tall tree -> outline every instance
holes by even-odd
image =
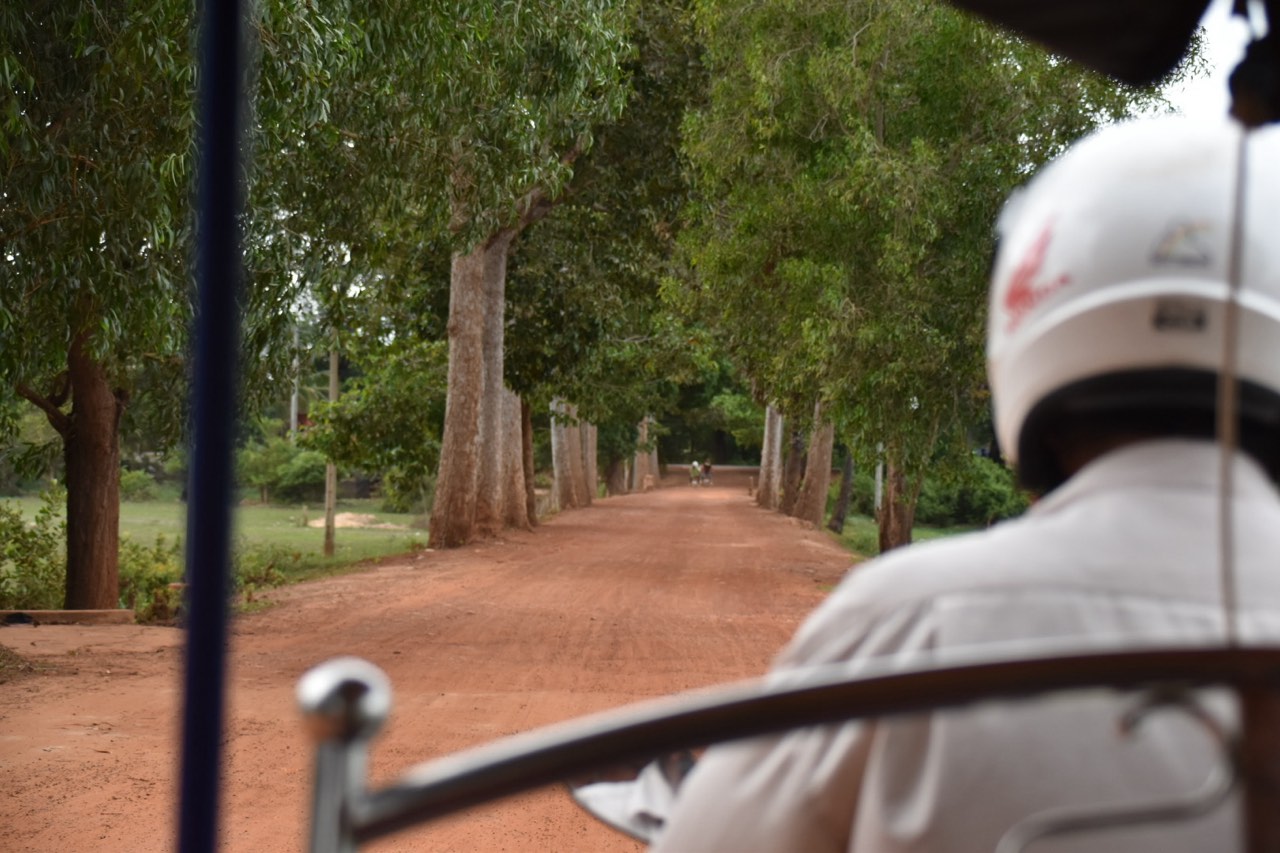
[[[723,0],[704,0],[696,6],[712,81],[708,103],[687,122],[687,147],[701,195],[694,226],[684,233],[693,275],[673,297],[689,311],[712,319],[741,369],[791,420],[821,401],[861,455],[882,442],[902,500],[910,502],[939,441],[957,454],[966,428],[986,405],[982,382],[982,316],[992,225],[1003,199],[1030,171],[1090,127],[1156,101],[1154,93],[1127,91],[943,6],[926,0],[798,5],[770,0],[745,7]]]
[[[544,214],[569,177],[574,161],[589,147],[592,127],[619,114],[626,94],[620,66],[627,51],[621,5],[604,0],[585,3],[563,0],[542,6],[535,15],[516,4],[490,2],[450,5],[447,17],[434,8],[413,18],[426,26],[433,49],[429,73],[414,79],[447,169],[442,188],[457,248],[452,268],[449,329],[450,371],[442,454],[430,532],[433,546],[455,546],[469,541],[475,530],[481,459],[498,450],[495,445],[481,452],[481,422],[497,423],[482,413],[501,408],[501,350],[486,363],[485,341],[486,289],[500,288],[505,280],[507,252],[515,235]],[[489,352],[494,353],[505,324],[500,316],[493,320]],[[503,431],[489,428],[483,437],[496,440]]]
[[[512,259],[506,375],[509,385],[540,407],[559,397],[574,404],[582,418],[598,429],[600,461],[612,492],[625,487],[625,467],[641,440],[637,424],[671,406],[678,381],[689,376],[705,358],[688,328],[674,321],[658,296],[662,280],[669,273],[680,212],[687,199],[679,132],[685,110],[704,85],[696,46],[689,37],[689,22],[684,0],[631,3],[626,31],[634,49],[623,66],[631,87],[622,117],[597,129],[593,148],[575,163],[574,175],[554,213],[522,234]]]
[[[66,607],[107,608],[118,606],[119,432],[130,405],[151,387],[181,388],[192,307],[188,273],[195,70],[190,5],[172,0],[148,0],[126,5],[59,3],[7,4],[0,11],[0,285],[0,396],[19,395],[43,411],[61,438],[66,462],[68,525]],[[317,76],[317,65],[333,58],[320,46],[332,28],[323,16],[275,1],[260,4],[254,26],[290,58],[285,64],[268,55],[255,82],[285,87],[283,81]],[[261,357],[278,325],[272,319],[289,281],[261,266],[246,305],[246,347]],[[320,95],[303,88],[292,102],[272,105],[272,121],[251,123],[256,137],[264,141],[284,117],[312,112]],[[169,399],[149,412],[156,435],[171,442],[180,434],[185,408]],[[269,163],[281,152],[274,140],[260,146],[261,160]],[[252,221],[249,240],[268,229]]]

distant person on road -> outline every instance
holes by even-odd
[[[702,483],[705,485],[712,485],[712,463],[709,459],[702,465]]]
[[[698,461],[694,460],[690,465],[689,471],[690,473],[690,481],[691,485],[699,485],[701,482],[701,469]]]
[[[1024,516],[981,532],[904,548],[855,569],[810,618],[774,665],[778,683],[812,665],[877,661],[899,667],[1161,645],[1226,645],[1229,608],[1237,609],[1238,639],[1245,644],[1280,640],[1280,501],[1273,482],[1280,471],[1280,274],[1280,128],[1243,133],[1237,125],[1164,118],[1110,126],[1077,144],[1011,199],[1003,213],[988,316],[988,371],[998,438],[1024,485],[1044,495]],[[1027,702],[810,728],[713,747],[681,788],[657,851],[802,851],[812,853],[991,853],[1007,830],[1032,815],[1059,808],[1094,811],[1119,804],[1165,803],[1197,792],[1222,757],[1199,725],[1176,713],[1156,714],[1128,737],[1116,725],[1137,697],[1094,690]],[[1239,850],[1238,798],[1196,820],[1091,832],[1031,845],[1054,853],[1197,853]],[[1226,315],[1231,287],[1239,287],[1239,449],[1214,441]],[[1224,602],[1221,536],[1233,536],[1235,598]],[[1233,211],[1239,175],[1247,174],[1241,218]],[[1229,493],[1218,486],[1224,470],[1233,477]]]

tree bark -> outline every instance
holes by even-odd
[[[61,423],[66,467],[67,505],[67,568],[64,607],[71,610],[119,608],[119,485],[120,469],[119,424],[124,407],[124,393],[112,391],[105,367],[89,353],[87,333],[75,336],[68,353],[68,375],[72,409],[70,415],[50,422],[57,428]]]
[[[627,493],[627,471],[626,460],[620,457],[613,457],[607,461],[604,475],[606,492],[610,497]]]
[[[527,507],[523,455],[522,403],[518,395],[508,389],[502,388],[504,437],[502,443],[502,460],[504,521],[506,526],[527,530],[531,528]]]
[[[793,515],[798,499],[804,468],[805,440],[803,434],[796,430],[790,430],[791,435],[783,467],[781,494],[779,500],[779,511],[786,515]]]
[[[479,446],[475,512],[475,527],[480,532],[491,535],[503,527],[507,514],[503,467],[506,454],[503,447],[506,435],[503,422],[504,406],[504,349],[505,281],[508,251],[515,232],[511,230],[503,230],[486,243],[483,258],[483,290],[484,312],[482,338],[483,360],[483,387],[478,418]]]
[[[574,506],[579,507],[591,506],[592,497],[587,487],[584,459],[583,423],[577,419],[577,406],[569,406],[569,412],[574,422],[565,426],[566,449],[569,459],[569,471],[573,482]]]
[[[638,449],[635,454],[632,462],[630,487],[632,491],[641,491],[644,486],[645,477],[654,475],[650,470],[650,458],[648,452]],[[638,425],[638,444],[642,446],[648,442],[648,419],[646,418]]]
[[[332,460],[326,462],[324,507],[325,519],[323,554],[327,557],[333,557],[336,551],[336,523],[337,477],[336,466]],[[329,378],[328,394],[330,403],[336,403],[339,395],[339,355],[336,345],[329,353]]]
[[[535,479],[535,468],[533,446],[533,432],[531,412],[531,406],[526,400],[520,399],[521,438],[522,448],[522,467],[523,471],[527,520],[530,527],[535,527],[539,524]]]
[[[556,507],[561,510],[577,507],[579,503],[576,493],[576,480],[573,474],[572,457],[567,421],[569,417],[569,407],[561,399],[552,402],[552,423],[553,493]]]
[[[783,434],[783,420],[780,414],[772,405],[767,405],[765,416],[765,429],[759,483],[756,498],[757,504],[768,509],[776,509],[779,502],[782,470],[781,453]]]
[[[583,422],[579,425],[582,441],[583,465],[583,491],[587,497],[586,504],[590,505],[597,496],[598,486],[597,439],[597,430],[594,424]]]
[[[884,498],[879,516],[879,546],[882,554],[892,549],[910,544],[912,540],[912,530],[917,499],[922,478],[917,478],[916,483],[909,488],[905,474],[899,464],[890,460],[886,465]]]
[[[795,516],[818,527],[822,524],[825,513],[827,496],[829,491],[834,434],[834,425],[820,423],[821,411],[818,407],[815,411],[815,427],[810,440],[803,482],[794,512]]]
[[[845,449],[841,471],[841,486],[833,510],[831,518],[826,526],[833,532],[839,534],[843,532],[852,496],[854,475],[854,466],[852,450]]]
[[[480,405],[484,382],[483,339],[485,246],[480,244],[467,254],[456,254],[452,260],[448,330],[449,356],[445,419],[439,470],[429,529],[429,545],[434,548],[458,547],[471,540],[474,530],[478,466]]]

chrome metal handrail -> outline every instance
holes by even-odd
[[[1183,688],[1225,686],[1237,690],[1243,706],[1239,771],[1246,809],[1246,853],[1272,852],[1280,809],[1275,784],[1280,755],[1267,741],[1275,736],[1271,718],[1280,682],[1280,648],[1221,649],[1199,647],[1075,654],[889,672],[886,667],[829,667],[797,673],[785,683],[760,680],[656,700],[511,737],[421,764],[389,787],[371,792],[350,778],[332,778],[333,755],[349,751],[356,757],[341,767],[363,766],[368,741],[379,724],[356,704],[379,688],[360,688],[349,659],[319,666],[306,676],[307,692],[300,698],[313,730],[331,733],[321,739],[316,801],[325,811],[314,815],[314,851],[349,851],[364,842],[474,806],[599,769],[676,750],[818,724],[960,707],[986,701],[1029,699],[1052,692],[1092,688],[1131,690],[1173,685]],[[366,718],[364,725],[334,726],[333,714],[345,719]]]

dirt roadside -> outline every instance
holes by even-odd
[[[718,469],[716,486],[695,488],[678,476],[656,492],[601,500],[591,508],[561,514],[537,530],[449,552],[428,552],[355,574],[277,590],[271,608],[238,618],[232,634],[222,845],[227,851],[293,851],[304,847],[312,752],[294,706],[294,686],[305,669],[329,657],[352,653],[369,659],[389,673],[396,693],[391,721],[372,752],[370,773],[376,785],[389,782],[414,763],[487,740],[641,699],[758,674],[851,561],[826,535],[754,506],[747,495],[745,474]],[[176,629],[135,626],[15,626],[0,628],[0,643],[26,658],[35,671],[11,672],[0,686],[0,819],[6,851],[168,851],[174,846],[181,635]],[[583,816],[562,791],[549,789],[473,811],[366,846],[370,851],[633,851],[640,847]]]

